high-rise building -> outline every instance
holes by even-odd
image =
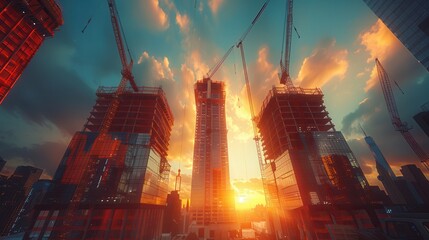
[[[100,87],[97,92],[97,99],[83,131],[75,133],[54,176],[53,185],[47,194],[42,205],[36,206],[37,213],[26,238],[45,238],[56,239],[60,237],[68,239],[158,239],[162,232],[162,218],[168,192],[168,184],[170,165],[166,159],[170,135],[173,123],[173,116],[162,88],[141,87],[137,93],[130,88],[119,96],[120,103],[106,136],[100,139],[99,131],[109,106],[113,99],[117,88],[110,88]],[[78,200],[74,195],[75,189],[83,184],[85,190]],[[87,168],[89,161],[94,161],[95,165],[88,176]],[[71,199],[76,199],[79,204],[70,204]],[[84,183],[80,181],[86,179]]]
[[[429,182],[420,169],[414,164],[410,164],[402,166],[400,170],[403,175],[403,176],[407,181],[411,182],[418,192],[422,199],[425,204],[429,204]]]
[[[34,183],[32,188],[25,201],[17,217],[14,222],[10,231],[10,234],[14,234],[23,233],[30,227],[31,220],[33,219],[35,205],[42,203],[44,197],[48,190],[51,185],[51,180],[40,180]]]
[[[18,79],[29,62],[39,48],[46,37],[50,37],[54,35],[54,30],[63,24],[63,20],[61,10],[55,0],[0,0],[0,95],[0,104],[1,104]]]
[[[286,235],[291,239],[331,239],[335,236],[330,233],[330,227],[346,225],[355,229],[362,228],[371,228],[378,224],[375,210],[371,210],[369,206],[369,200],[365,193],[370,187],[355,157],[341,132],[336,131],[324,105],[323,94],[320,89],[305,89],[297,87],[292,89],[288,89],[284,87],[273,87],[264,101],[257,119],[257,124],[261,137],[265,158],[270,164],[265,164],[263,174],[265,190],[269,206],[274,215],[271,223],[274,227],[274,232],[278,240]]]
[[[429,2],[426,0],[397,0],[393,1],[389,0],[363,0],[368,6],[384,23],[391,31],[425,68],[429,71]]]
[[[429,138],[429,111],[423,111],[413,116],[413,118],[424,132]]]
[[[24,202],[34,183],[39,180],[43,170],[29,166],[18,166],[10,177],[0,187],[0,235],[7,235],[11,228],[24,203]]]
[[[378,178],[382,183],[389,197],[393,203],[398,204],[405,204],[406,202],[405,198],[402,192],[398,188],[396,182],[397,178],[378,146],[372,137],[368,136],[364,132],[365,136],[364,139],[371,151],[375,159],[377,172],[378,172]]]
[[[192,220],[195,224],[191,226],[191,231],[196,232],[199,238],[214,239],[226,239],[229,230],[235,229],[235,213],[234,196],[230,183],[228,153],[226,120],[225,113],[225,87],[223,82],[213,81],[210,79],[204,79],[197,82],[194,87],[195,91],[196,113],[196,124],[192,175],[191,206]]]
[[[429,138],[429,102],[426,103],[421,106],[421,107],[423,111],[417,114],[413,117],[420,127],[425,133]]]

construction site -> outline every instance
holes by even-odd
[[[364,140],[373,154],[378,177],[388,195],[378,187],[370,184],[373,176],[364,172],[362,163],[353,152],[342,131],[337,130],[326,106],[324,94],[320,88],[308,88],[294,85],[291,72],[292,39],[301,37],[294,23],[294,0],[285,0],[283,31],[277,83],[268,90],[264,99],[254,99],[253,84],[257,80],[248,69],[245,53],[246,39],[269,5],[270,0],[265,1],[245,31],[200,79],[195,79],[193,85],[195,120],[191,168],[187,166],[182,157],[186,116],[186,103],[169,102],[168,90],[152,86],[140,86],[141,73],[135,77],[133,71],[134,62],[126,37],[115,0],[107,0],[108,11],[121,66],[116,72],[121,78],[117,87],[97,87],[95,102],[81,130],[77,130],[72,136],[42,200],[34,204],[26,227],[13,225],[15,229],[26,229],[22,234],[23,239],[188,239],[196,240],[280,239],[385,239],[385,222],[394,219],[392,212],[409,214],[429,212],[429,183],[421,170],[415,165],[402,166],[403,177],[397,177],[373,139],[360,127],[365,136]],[[244,81],[241,87],[247,98],[249,118],[265,204],[258,224],[263,227],[257,233],[252,221],[242,222],[237,218],[237,187],[233,184],[231,162],[238,161],[230,157],[227,102],[229,89],[226,82],[216,80],[216,75],[235,49],[239,49]],[[56,29],[63,24],[61,9],[54,0],[41,0],[0,2],[0,31],[2,40],[0,54],[0,105],[45,38],[53,36]],[[392,125],[400,134],[424,167],[429,171],[428,155],[412,134],[407,123],[401,120],[392,89],[392,82],[404,93],[396,81],[392,81],[380,61],[375,59],[375,68]],[[148,61],[154,63],[162,82],[167,78],[163,71],[170,68],[167,56],[161,61],[144,51],[138,62]],[[189,171],[190,194],[185,206],[181,201],[182,181],[182,168]],[[173,105],[183,107],[183,117],[175,130]],[[180,154],[170,152],[172,134],[180,140]],[[91,25],[92,15],[82,30],[82,35]],[[181,31],[183,26],[179,24],[180,14],[176,11],[176,20]],[[260,110],[255,108],[254,102],[261,102]],[[178,11],[173,3],[169,9]],[[197,13],[197,0],[193,9]],[[174,191],[171,182],[175,178]],[[181,65],[182,72],[187,65]]]

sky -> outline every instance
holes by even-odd
[[[322,88],[326,107],[337,130],[342,131],[371,185],[379,185],[374,160],[363,139],[359,124],[372,136],[397,174],[401,165],[412,163],[419,164],[416,157],[399,133],[394,131],[391,124],[377,76],[374,59],[378,57],[392,80],[398,82],[405,94],[393,88],[401,118],[414,127],[411,131],[424,149],[429,149],[429,140],[412,118],[428,100],[429,74],[361,0],[340,1],[330,0],[302,0],[294,2],[294,24],[300,36],[293,32],[290,71],[294,84],[303,87]],[[81,130],[95,101],[95,92],[98,86],[117,86],[121,78],[121,65],[112,29],[107,2],[103,0],[73,1],[61,0],[64,22],[53,38],[46,39],[0,108],[0,154],[8,163],[3,173],[8,174],[18,165],[30,165],[44,169],[43,179],[52,177],[73,134]],[[182,174],[181,199],[189,198],[190,190],[195,120],[195,107],[193,84],[207,73],[246,30],[264,2],[260,0],[176,0],[130,0],[116,2],[126,37],[134,62],[133,72],[138,85],[163,87],[175,119],[170,142],[168,159],[172,167],[170,185],[174,188],[175,175],[180,167]],[[212,79],[226,82],[226,107],[231,185],[236,193],[237,208],[250,208],[259,203],[265,204],[245,89],[240,51],[235,48]],[[261,104],[270,89],[279,83],[278,76],[284,26],[285,0],[271,0],[259,20],[243,42],[256,113],[259,113]],[[89,18],[93,19],[82,34],[83,29]]]

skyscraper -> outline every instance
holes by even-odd
[[[24,203],[26,197],[30,191],[33,185],[39,178],[42,174],[43,170],[30,166],[18,166],[15,170],[13,174],[6,180],[4,184],[0,186],[0,235],[7,235]]]
[[[335,237],[330,231],[331,227],[346,225],[353,228],[371,228],[378,223],[373,211],[369,211],[361,206],[369,203],[365,193],[368,189],[369,185],[356,159],[341,132],[336,131],[324,104],[323,95],[320,89],[307,89],[296,87],[289,89],[282,87],[273,87],[264,101],[257,119],[257,125],[261,136],[265,159],[271,164],[265,164],[263,174],[265,188],[269,205],[274,213],[273,223],[278,240],[286,235],[291,239],[331,239]],[[353,221],[365,223],[360,225]]]
[[[137,93],[130,89],[126,89],[119,97],[120,103],[108,131],[107,137],[97,140],[98,135],[109,106],[113,99],[116,88],[100,87],[97,92],[97,99],[83,131],[75,133],[54,176],[52,187],[46,196],[43,204],[37,207],[37,218],[33,221],[31,230],[27,233],[26,238],[47,238],[56,239],[60,237],[68,239],[156,239],[161,236],[162,224],[162,217],[166,201],[170,165],[166,159],[170,135],[173,123],[173,117],[162,88],[141,87]],[[83,184],[85,190],[78,200],[73,194],[79,185]],[[95,169],[88,170],[88,161],[95,161]],[[70,207],[76,205],[69,202],[73,199],[79,202],[76,208]],[[80,179],[86,179],[82,184]]]
[[[417,122],[420,127],[425,133],[429,138],[429,102],[426,103],[421,106],[421,107],[423,111],[413,116],[414,120]]]
[[[378,178],[382,183],[389,196],[393,203],[398,204],[405,204],[406,202],[405,198],[402,192],[398,188],[397,183],[396,185],[397,178],[378,146],[375,142],[372,137],[368,136],[364,132],[365,136],[364,140],[370,148],[376,163],[376,167],[378,174]]]
[[[50,37],[54,35],[54,30],[63,24],[61,9],[54,0],[0,0],[0,95],[0,105],[6,96],[12,88],[19,77],[46,37]]]
[[[389,0],[363,0],[368,6],[384,23],[391,31],[425,68],[429,71],[429,2],[425,0],[397,0],[393,1]]]
[[[400,170],[403,175],[403,177],[413,185],[422,199],[422,200],[425,204],[429,204],[429,182],[420,169],[414,164],[409,164],[407,165],[401,166]]]
[[[230,183],[227,140],[227,134],[225,112],[225,87],[223,82],[213,81],[210,79],[204,79],[199,81],[194,85],[196,108],[196,123],[192,178],[191,201],[192,220],[195,223],[192,230],[201,238],[220,239],[226,239],[228,230],[234,229],[235,217],[234,195]]]
[[[48,190],[51,185],[51,180],[40,180],[34,183],[32,188],[25,201],[17,217],[14,222],[10,231],[10,234],[14,234],[23,233],[28,229],[34,214],[34,208],[36,204],[40,204],[43,200],[44,197]]]

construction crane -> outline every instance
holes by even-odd
[[[411,148],[418,157],[423,165],[429,170],[428,160],[429,158],[428,156],[416,141],[409,131],[411,129],[406,122],[403,122],[400,118],[394,97],[391,85],[391,82],[387,73],[383,67],[378,59],[375,59],[379,80],[381,85],[385,100],[388,111],[390,115],[391,121],[395,130],[399,131]]]
[[[287,9],[287,14],[286,16],[287,20],[285,24],[285,43],[284,47],[282,44],[282,54],[283,52],[283,46],[284,48],[284,59],[281,58],[280,63],[281,73],[279,73],[280,83],[285,85],[285,87],[289,90],[293,89],[295,87],[294,86],[291,80],[290,73],[290,62],[291,48],[292,38],[293,16],[293,0],[288,0],[286,5]]]
[[[255,24],[268,4],[270,0],[267,0],[262,7],[246,31],[239,40],[235,46],[240,49],[242,59],[243,69],[245,81],[246,89],[249,105],[251,116],[252,125],[254,136],[253,140],[254,140],[256,147],[257,154],[259,166],[262,174],[263,169],[264,171],[264,166],[267,162],[263,160],[262,153],[260,143],[260,138],[257,130],[255,113],[254,110],[253,100],[251,92],[250,84],[248,76],[247,67],[244,52],[243,42],[248,34]]]
[[[119,96],[125,92],[128,81],[135,92],[138,92],[138,88],[134,80],[134,77],[132,73],[133,60],[128,47],[122,28],[122,26],[116,6],[115,0],[107,0],[110,13],[113,30],[118,50],[122,65],[122,70],[121,72],[122,78],[117,89],[113,94],[111,101],[98,131],[98,135],[94,142],[82,176],[79,181],[64,215],[63,225],[65,230],[58,237],[58,239],[68,239],[68,235],[71,230],[75,215],[79,206],[82,201],[85,194],[96,171],[100,158],[107,157],[114,159],[114,155],[119,145],[119,140],[115,139],[110,139],[108,136],[108,132],[119,107],[120,101]],[[107,152],[103,150],[102,145],[108,144],[111,148]],[[130,60],[128,63],[125,45],[129,56]]]
[[[239,48],[239,46],[243,41],[251,30],[270,1],[271,0],[267,0],[261,8],[256,16],[253,20],[251,24],[243,34],[239,40],[238,39],[237,44],[232,45],[227,51],[224,55],[206,74],[205,78],[210,79],[219,69],[235,47]]]

